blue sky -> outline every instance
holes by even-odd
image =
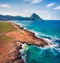
[[[0,14],[7,15],[20,15],[25,17],[26,16],[31,16],[32,13],[36,13],[37,14],[42,18],[48,20],[60,20],[60,0],[0,0]]]

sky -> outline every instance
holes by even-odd
[[[29,16],[27,17],[31,16],[32,13],[35,13],[39,15],[42,19],[47,20],[60,20],[60,0],[0,0],[0,15],[10,15],[17,16],[15,15],[25,16],[23,17]]]

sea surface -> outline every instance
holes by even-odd
[[[60,21],[58,20],[51,20],[37,21],[28,20],[30,21],[23,20],[25,21],[13,21],[22,27],[24,27],[24,29],[26,29],[34,33],[35,33],[36,36],[41,38],[45,40],[46,40],[49,45],[44,47],[40,47],[33,45],[23,44],[22,47],[23,45],[23,49],[20,50],[22,58],[24,59],[25,63],[60,63]]]

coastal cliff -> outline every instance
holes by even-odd
[[[24,43],[29,44],[40,46],[43,46],[48,45],[47,42],[46,42],[42,39],[35,36],[35,34],[27,30],[26,30],[22,27],[21,27],[18,25],[14,23],[10,22],[0,22],[0,63],[24,63],[24,61],[21,56],[19,50],[22,48],[21,45],[22,44]]]

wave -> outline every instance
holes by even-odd
[[[40,47],[42,50],[41,52],[40,50],[40,54],[43,53],[43,50],[49,50],[51,54],[52,53],[54,56],[57,56],[59,52],[60,55],[60,49],[59,44],[55,43],[51,40],[46,38],[42,38],[48,43],[48,46]]]
[[[40,32],[34,31],[33,29],[29,29],[28,27],[20,23],[16,23],[25,29],[28,30],[32,32],[35,33],[35,36],[37,36],[38,38],[41,38],[44,40],[48,43],[48,46],[44,46],[44,47],[37,47],[43,50],[48,50],[49,49],[51,52],[56,55],[56,51],[58,51],[60,53],[60,44],[59,43],[60,43],[60,38],[56,36],[48,35]],[[57,50],[55,51],[55,50]],[[24,49],[24,48],[23,49]]]
[[[25,53],[28,49],[29,48],[27,44],[22,44],[22,49],[19,50],[19,51],[21,54],[21,56],[25,63],[26,63],[26,53]]]
[[[35,31],[32,29],[31,30],[25,27],[26,29],[34,33],[35,33],[36,36],[40,38],[47,38],[53,40],[59,40],[60,42],[60,38],[55,35],[54,36],[42,33],[43,32],[39,32]]]
[[[25,25],[21,23],[14,21],[16,23],[19,25],[21,26],[19,27],[22,27],[27,30],[32,32],[35,33],[36,36],[40,38],[46,38],[54,40],[60,40],[60,38],[55,35],[53,36],[49,34],[50,35],[40,32],[38,32],[33,29],[29,29],[28,26]]]
[[[55,36],[53,37],[52,35],[48,35],[38,32],[34,31],[33,29],[31,30],[27,29],[30,31],[34,33],[35,33],[36,36],[43,39],[44,40],[48,43],[48,46],[41,47],[37,47],[43,50],[48,50],[49,49],[50,50],[52,54],[57,55],[57,51],[56,53],[57,50],[60,54],[60,46],[59,42],[60,44],[60,39],[59,38]]]

